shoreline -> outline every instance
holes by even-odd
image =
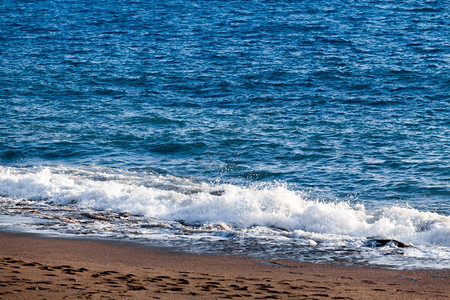
[[[44,237],[31,234],[0,232],[0,299],[60,299],[64,297],[90,299],[105,298],[202,299],[229,299],[233,298],[266,299],[310,299],[314,298],[349,299],[446,299],[450,297],[450,270],[395,270],[369,267],[306,263],[284,260],[264,260],[232,255],[196,254],[186,254],[165,249],[151,248],[128,242],[89,239]]]

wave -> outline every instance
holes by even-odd
[[[313,199],[306,193],[290,189],[283,183],[269,183],[250,186],[241,186],[234,184],[212,183],[197,181],[193,179],[150,173],[143,173],[121,170],[103,169],[99,167],[80,168],[56,167],[13,168],[0,166],[0,196],[11,199],[22,199],[48,205],[71,205],[77,209],[129,213],[148,218],[155,218],[167,221],[182,221],[188,224],[228,224],[233,227],[244,229],[259,226],[278,229],[294,235],[312,236],[323,235],[389,238],[416,245],[450,247],[450,217],[427,211],[422,211],[406,206],[383,206],[369,210],[362,204],[351,204],[345,201],[330,202]]]

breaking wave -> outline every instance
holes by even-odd
[[[241,229],[256,226],[281,229],[296,234],[315,234],[357,237],[377,237],[395,239],[416,245],[427,245],[450,247],[450,217],[427,211],[422,211],[406,206],[389,206],[367,209],[361,204],[351,204],[346,201],[330,202],[314,199],[306,193],[289,189],[287,185],[282,183],[269,183],[250,186],[202,182],[190,179],[153,174],[95,168],[87,169],[73,169],[62,167],[48,167],[28,169],[0,167],[0,196],[12,199],[26,199],[35,203],[44,203],[48,205],[71,205],[82,211],[88,209],[92,210],[134,214],[146,218],[155,218],[167,221],[182,221],[189,224],[225,223]]]

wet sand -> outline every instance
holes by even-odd
[[[450,299],[450,270],[424,270],[404,271],[362,267],[353,267],[322,264],[314,264],[275,260],[259,260],[229,255],[225,256],[213,255],[191,255],[172,252],[166,250],[145,248],[134,244],[78,239],[64,239],[46,238],[20,234],[0,233],[0,299],[156,299],[231,299],[235,298],[264,299]]]

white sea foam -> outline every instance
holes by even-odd
[[[284,184],[275,183],[255,186],[244,186],[208,183],[184,178],[120,170],[102,169],[98,167],[84,168],[53,167],[35,168],[8,168],[0,166],[0,229],[54,234],[85,235],[112,238],[126,238],[141,242],[148,242],[159,246],[180,247],[194,252],[227,251],[263,257],[274,257],[312,261],[341,261],[345,263],[364,263],[400,268],[446,268],[450,266],[450,217],[405,206],[381,206],[369,209],[360,204],[352,205],[346,201],[332,202],[315,200],[306,194],[289,188]],[[394,243],[380,249],[373,249],[364,245],[370,237],[398,240],[415,246],[398,251]]]
[[[228,184],[213,184],[168,176],[127,172],[115,172],[98,169],[85,170],[64,168],[64,167],[25,169],[0,167],[0,196],[12,199],[27,199],[37,203],[61,205],[74,205],[81,210],[90,209],[102,211],[125,212],[169,221],[182,220],[189,223],[226,223],[238,228],[249,228],[255,225],[282,229],[296,236],[304,236],[311,239],[328,236],[339,237],[375,237],[395,239],[416,245],[427,245],[450,247],[450,217],[431,212],[421,211],[408,207],[392,206],[369,210],[362,205],[351,205],[346,202],[337,202],[331,203],[308,199],[303,193],[289,189],[283,184],[268,184],[264,186],[245,187]]]

